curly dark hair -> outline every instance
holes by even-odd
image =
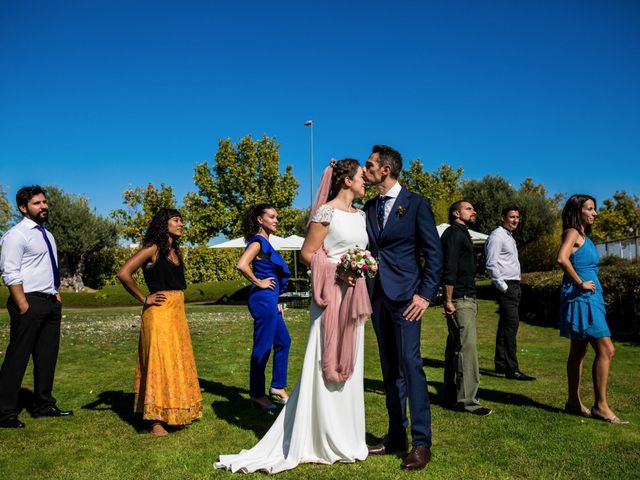
[[[575,194],[568,199],[562,211],[562,223],[563,237],[568,229],[573,228],[588,236],[591,232],[591,225],[584,226],[582,220],[581,212],[585,202],[589,200],[592,200],[596,209],[597,209],[597,204],[595,198],[586,194]]]
[[[182,215],[178,210],[169,208],[161,208],[153,217],[145,234],[142,246],[147,247],[153,245],[157,246],[159,250],[159,254],[164,258],[168,258],[170,251],[173,250],[181,261],[180,251],[178,243],[175,238],[170,245],[169,241],[168,220],[174,217],[180,217],[182,220]]]
[[[261,225],[256,219],[264,214],[266,210],[272,209],[276,210],[274,205],[266,203],[262,203],[250,207],[246,212],[243,224],[243,232],[245,241],[247,242],[260,231]]]
[[[331,200],[336,197],[343,185],[346,178],[353,179],[357,172],[360,165],[357,159],[346,158],[336,161],[333,165],[333,171],[330,191],[327,200]]]

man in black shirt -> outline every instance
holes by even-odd
[[[476,223],[476,213],[472,204],[464,199],[451,205],[449,209],[449,219],[450,227],[446,229],[441,238],[444,256],[443,271],[444,309],[448,327],[448,334],[445,355],[444,386],[444,402],[452,408],[482,416],[491,414],[492,410],[480,405],[476,398],[479,385],[479,372],[476,343],[476,316],[477,312],[475,278],[475,258],[473,244],[467,227]]]

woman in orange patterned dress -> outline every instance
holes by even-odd
[[[118,272],[117,277],[130,294],[143,303],[140,337],[136,366],[135,397],[134,409],[150,422],[150,432],[156,436],[167,436],[169,431],[181,428],[202,416],[202,401],[189,330],[185,313],[183,291],[186,287],[184,267],[177,242],[182,233],[183,227],[181,214],[176,210],[163,208],[153,218],[147,230],[141,250],[128,259]],[[145,296],[133,278],[133,272],[143,267],[144,278],[150,293]]]

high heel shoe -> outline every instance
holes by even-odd
[[[270,388],[269,392],[272,402],[277,403],[284,405],[286,404],[289,398],[288,396],[283,396],[280,394],[276,392],[274,388]]]
[[[250,399],[252,408],[258,408],[264,410],[271,411],[277,409],[277,406],[268,399],[265,395],[264,397],[256,398],[251,397]]]

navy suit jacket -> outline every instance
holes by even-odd
[[[393,301],[408,301],[416,293],[433,303],[441,280],[443,257],[441,245],[430,204],[426,198],[402,187],[387,220],[384,229],[380,232],[377,220],[377,197],[367,202],[363,208],[366,213],[369,248],[373,256],[377,258],[379,263],[378,276],[385,295]],[[370,295],[372,295],[375,278],[367,282]],[[421,269],[420,260],[421,255],[425,258],[425,266]]]

